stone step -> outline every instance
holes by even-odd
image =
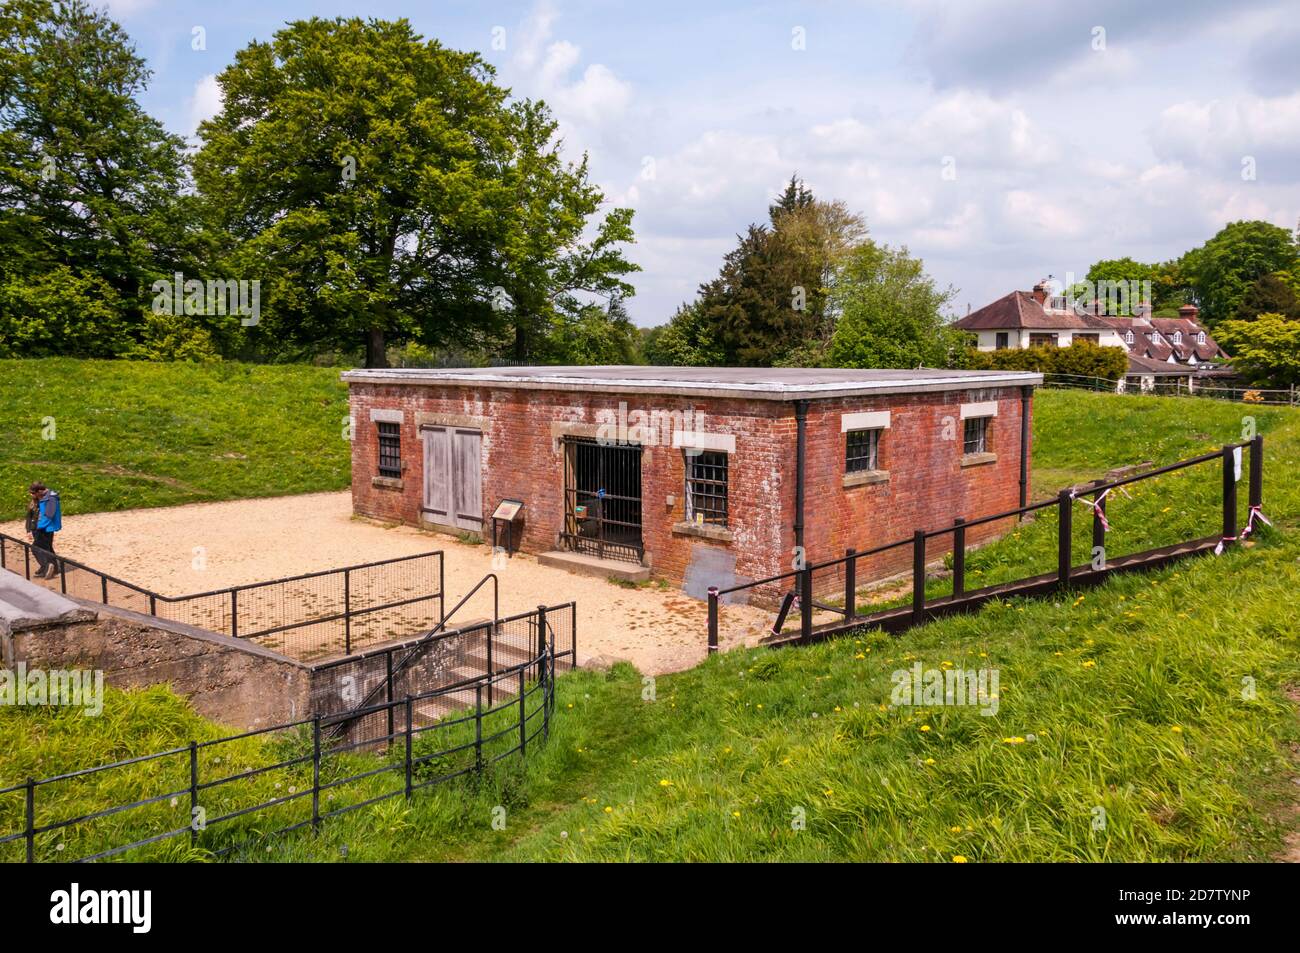
[[[537,560],[540,565],[564,569],[576,573],[616,579],[629,582],[644,582],[650,580],[650,568],[633,562],[609,559],[603,559],[587,554],[561,550],[538,553]]]

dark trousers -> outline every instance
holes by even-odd
[[[38,572],[43,574],[47,566],[55,563],[54,554],[54,533],[46,530],[36,529],[33,534],[33,551],[38,564]]]

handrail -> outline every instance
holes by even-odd
[[[55,554],[54,559],[95,575],[115,584],[166,603],[172,603],[225,595],[279,584],[332,575],[337,573],[357,571],[400,562],[442,555],[442,550],[425,552],[299,574],[262,581],[235,585],[218,589],[178,595],[168,595],[124,580],[75,560]],[[34,550],[33,544],[0,531],[0,542],[7,541],[30,550]]]
[[[205,827],[166,825],[163,831],[105,848],[74,861],[89,862],[185,835],[198,847],[201,830],[290,803],[311,803],[311,816],[274,830],[253,834],[261,839],[311,826],[315,830],[323,820],[405,794],[408,799],[416,791],[486,767],[514,754],[525,755],[535,739],[549,737],[550,719],[556,707],[554,627],[544,622],[553,638],[542,640],[538,653],[501,669],[386,702],[368,710],[322,715],[178,747],[0,788],[0,796],[27,792],[23,829],[0,835],[0,845],[26,841],[26,862],[35,862],[37,837],[158,804],[190,796],[192,804],[198,805],[200,795],[274,771],[311,767],[311,781],[297,790],[207,818]],[[167,757],[182,757],[189,754],[191,768],[187,785],[126,802],[109,804],[78,815],[37,823],[34,792],[48,785]],[[255,768],[203,780],[198,773],[197,751],[250,737],[310,727],[315,738],[311,753],[291,755]],[[344,720],[380,711],[405,709],[405,727],[378,738],[366,738],[346,745],[326,747],[321,745],[322,730],[334,719]],[[393,761],[324,780],[320,769],[324,760],[376,742],[398,742],[405,737],[405,751]],[[478,700],[469,706],[473,712],[453,721],[417,726],[412,721],[413,703],[453,695],[472,687]],[[322,808],[320,794],[338,786],[385,774],[403,775],[403,782],[394,789],[331,810]],[[473,722],[472,740],[458,740],[453,733],[439,750],[416,754],[410,741],[431,732],[444,732]],[[473,752],[463,766],[430,779],[416,780],[414,769],[449,756]],[[518,696],[495,708],[481,705],[482,691],[491,684],[509,682]],[[514,710],[518,713],[513,723],[486,734],[482,729],[485,720],[497,713]],[[516,739],[506,750],[487,753],[486,746],[510,736]],[[577,613],[571,603],[536,610],[543,618],[566,607]],[[215,850],[218,856],[240,848],[238,844]],[[528,685],[528,673],[536,668],[540,676]]]
[[[328,623],[342,623],[342,638],[347,654],[352,654],[351,620],[372,613],[394,610],[424,602],[437,602],[439,618],[445,604],[443,551],[437,550],[315,571],[181,595],[167,595],[127,581],[73,559],[53,554],[62,592],[69,593],[69,573],[83,572],[99,584],[93,597],[82,591],[80,596],[98,604],[142,611],[155,618],[192,623],[236,638],[255,639]],[[284,594],[307,580],[325,580],[341,588],[341,611],[313,612],[300,597],[294,607],[298,614],[284,610],[288,602],[282,602],[276,618],[264,619],[262,627],[240,631],[239,595],[255,598],[280,586]],[[421,595],[380,603],[352,598],[354,578],[378,567],[437,559],[437,589],[414,588]],[[38,552],[32,543],[0,532],[0,565],[30,579],[32,554]],[[211,615],[213,600],[229,602],[228,624],[224,619],[217,628],[200,619]],[[22,553],[23,567],[10,566],[6,556],[10,543]],[[128,593],[128,597],[116,591],[110,596],[109,584]],[[180,606],[177,615],[159,606]],[[147,602],[147,607],[133,604],[132,597]],[[294,621],[279,621],[288,616]],[[413,571],[418,575],[422,566]]]
[[[490,580],[493,584],[493,618],[492,629],[488,637],[490,641],[495,634],[499,619],[499,581],[495,573],[488,573],[475,584],[441,620],[436,626],[418,640],[402,658],[393,667],[391,672],[384,681],[376,684],[358,706],[349,713],[345,712],[340,717],[349,716],[338,722],[335,727],[340,727],[361,716],[358,712],[365,707],[379,694],[381,689],[391,685],[393,679],[409,665],[417,654],[423,653],[458,610]]]
[[[1251,452],[1250,506],[1254,512],[1262,502],[1262,472],[1263,438],[1257,435],[1252,439],[1223,445],[1219,449],[1128,476],[1094,482],[1061,491],[1057,496],[997,513],[957,521],[952,525],[930,530],[916,530],[912,536],[861,551],[851,549],[843,556],[776,575],[723,588],[711,586],[708,591],[708,649],[710,653],[718,651],[718,607],[721,596],[789,579],[799,579],[802,626],[806,637],[812,625],[812,576],[816,572],[844,566],[847,587],[855,576],[857,560],[909,545],[914,548],[913,583],[913,605],[915,618],[923,618],[925,610],[924,595],[914,592],[924,574],[924,543],[953,533],[955,548],[960,544],[964,560],[965,532],[971,528],[1054,507],[1061,508],[1064,527],[1060,532],[1058,577],[1063,584],[1069,577],[1068,511],[1062,508],[1082,496],[1103,497],[1097,508],[1104,513],[1104,494],[1114,489],[1216,460],[1224,460],[1225,474],[1224,497],[1225,515],[1223,543],[1235,541],[1235,481],[1229,486],[1228,473],[1233,453],[1248,448]],[[778,616],[778,627],[789,609],[792,597],[787,595]],[[846,619],[853,615],[853,600],[846,597]],[[954,582],[955,595],[962,595],[963,580]],[[1100,524],[1102,517],[1094,515],[1095,524]],[[1101,530],[1094,526],[1094,540]],[[955,569],[955,580],[963,574]]]

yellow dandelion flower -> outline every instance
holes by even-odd
[[[931,726],[927,725],[921,725],[919,730],[923,732],[928,732],[931,730]]]
[[[658,784],[662,787],[668,787],[673,785],[672,781],[668,779],[661,779]]]
[[[967,863],[968,861],[967,857],[960,855],[954,855],[952,859],[952,863]]]

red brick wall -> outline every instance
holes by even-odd
[[[673,524],[685,519],[683,452],[670,446],[645,446],[642,457],[643,536],[647,560],[657,575],[680,583],[697,547],[722,547],[735,557],[736,575],[754,579],[786,571],[792,566],[794,540],[796,429],[793,404],[776,401],[625,395],[519,389],[352,384],[351,397],[354,426],[352,492],[355,512],[380,519],[420,524],[423,480],[423,445],[417,436],[416,413],[455,414],[483,419],[483,501],[485,519],[503,496],[526,501],[522,549],[535,552],[555,548],[562,524],[563,468],[561,441],[550,434],[553,420],[597,424],[599,410],[617,411],[620,399],[631,409],[704,412],[705,432],[735,434],[736,452],[729,459],[730,543],[717,543],[672,531]],[[805,544],[812,562],[842,556],[846,547],[865,549],[927,529],[949,525],[956,516],[973,517],[1017,506],[1019,489],[1020,391],[1016,388],[812,401],[808,415]],[[893,419],[880,444],[881,467],[891,474],[887,483],[845,488],[841,412],[890,409]],[[403,489],[372,486],[377,470],[377,429],[370,419],[371,408],[403,409],[402,442]],[[996,400],[1000,411],[990,427],[990,445],[997,462],[962,468],[961,402]],[[904,549],[859,568],[860,580],[909,567],[911,553]],[[1005,529],[1005,525],[971,530],[967,539],[973,544]],[[944,417],[951,417],[953,439],[943,439]]]
[[[956,517],[969,519],[1011,509],[1019,505],[1021,393],[1017,387],[812,402],[808,413],[805,544],[810,562],[818,562],[843,556],[848,547],[865,550],[911,536],[916,529],[933,530],[950,526]],[[881,436],[878,466],[889,473],[888,482],[849,487],[843,487],[845,439],[840,422],[841,413],[888,409],[891,413],[891,427]],[[999,413],[989,422],[988,445],[997,461],[962,467],[963,433],[960,404],[996,400]],[[910,546],[858,561],[858,579],[863,580],[909,570],[912,558]],[[967,530],[967,545],[979,544],[1006,531],[1011,523],[1003,520]],[[951,535],[930,540],[926,557],[935,560],[951,549]],[[793,523],[794,507],[789,501],[789,521]]]

